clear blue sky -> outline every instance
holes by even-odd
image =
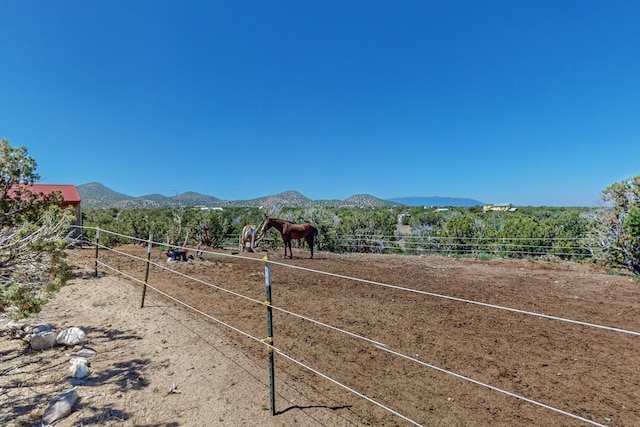
[[[311,199],[343,199],[359,193],[384,198],[411,196],[467,197],[483,202],[538,206],[597,206],[606,186],[640,174],[640,1],[479,0],[215,1],[110,0],[101,2],[32,0],[0,2],[0,137],[8,138],[12,147],[25,146],[37,162],[42,183],[81,184],[97,181],[119,192],[135,196],[157,193],[170,196],[192,191],[232,200],[255,198],[295,189]]]

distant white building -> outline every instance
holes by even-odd
[[[484,212],[491,211],[511,211],[511,212],[516,210],[517,209],[513,207],[511,203],[504,203],[500,204],[487,204],[483,206],[483,210]]]

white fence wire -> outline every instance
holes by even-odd
[[[315,240],[318,250],[327,250],[335,252],[372,253],[386,254],[393,253],[412,255],[426,255],[430,254],[472,256],[485,256],[507,258],[550,257],[572,260],[590,259],[594,254],[594,248],[590,247],[582,238],[535,237],[531,238],[445,236],[424,234],[420,235],[409,235],[354,234],[334,236],[320,236]],[[219,241],[219,247],[239,247],[239,235],[227,234],[222,236]],[[281,240],[268,235],[262,241],[261,246],[275,248],[281,246]],[[119,242],[138,241],[143,242],[147,240],[116,233],[111,233]],[[172,249],[178,246],[160,243]],[[304,244],[300,241],[293,243]]]
[[[311,273],[330,276],[421,295],[476,305],[489,309],[494,309],[558,321],[571,323],[587,327],[636,336],[640,336],[640,332],[634,331],[533,312],[445,295],[353,277],[267,260],[233,254],[226,254],[217,252],[199,251],[203,255],[215,257],[233,257],[259,262],[266,262],[286,268],[301,269]],[[414,425],[422,425],[403,414],[398,410],[389,407],[342,383],[330,376],[292,357],[282,350],[265,341],[202,311],[130,274],[101,261],[96,258],[96,272],[99,265],[131,280],[144,285],[166,298],[215,322],[222,326],[258,343],[265,344],[278,354],[300,366]],[[294,312],[282,307],[271,305],[272,309],[277,310],[283,313],[350,336],[368,342],[378,349],[420,365],[487,388],[575,419],[591,425],[601,426],[605,425],[552,406],[451,371],[416,359],[375,340],[299,313]],[[207,282],[163,265],[102,245],[98,242],[85,242],[100,249],[110,251],[119,255],[133,258],[170,272],[188,281],[194,281],[261,306],[264,302]],[[100,229],[95,231],[97,236],[101,233],[112,234],[141,244],[146,243],[161,247],[166,247],[165,243],[146,241]],[[502,239],[502,244],[507,245],[506,239]],[[357,241],[358,236],[349,236]]]
[[[401,235],[355,234],[335,236],[318,239],[317,243],[320,250],[328,249],[335,252],[374,253],[398,253],[410,255],[438,254],[445,255],[469,255],[474,256],[483,255],[508,258],[517,258],[551,256],[563,259],[586,259],[593,256],[594,250],[586,244],[582,238],[520,238],[460,237],[425,235]],[[225,235],[221,243],[228,248],[237,244],[237,236],[231,235]],[[267,237],[262,245],[275,247],[280,244],[278,239],[271,239]]]

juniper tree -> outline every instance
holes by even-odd
[[[615,183],[605,189],[602,194],[602,198],[607,206],[597,211],[597,218],[594,222],[595,226],[590,234],[590,242],[592,247],[597,248],[595,255],[596,259],[608,265],[614,266],[624,266],[634,273],[640,275],[640,174],[638,176]]]
[[[74,217],[70,211],[63,211],[58,207],[62,197],[59,191],[49,195],[38,194],[32,191],[31,186],[40,178],[36,171],[36,161],[29,156],[25,147],[12,148],[7,139],[0,139],[0,311],[10,310],[15,317],[22,317],[38,311],[40,307],[52,293],[60,288],[68,277],[68,269],[65,262],[66,237]]]

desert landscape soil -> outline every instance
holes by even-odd
[[[406,426],[415,423],[428,426],[587,426],[587,420],[606,426],[640,426],[640,342],[637,334],[640,318],[640,283],[623,274],[613,274],[579,263],[520,260],[456,259],[451,257],[316,253],[315,259],[308,259],[308,251],[294,249],[294,260],[282,259],[282,251],[232,256],[229,250],[185,262],[167,263],[166,254],[154,249],[144,306],[140,308],[145,270],[146,247],[132,245],[100,253],[99,277],[93,277],[94,249],[75,249],[69,254],[75,277],[30,323],[52,323],[62,327],[79,326],[87,330],[88,346],[99,353],[91,362],[92,375],[86,380],[69,379],[70,349],[30,350],[18,340],[1,337],[0,420],[7,426],[38,426],[47,401],[75,384],[81,399],[74,413],[55,425],[168,426],[250,425],[273,426]],[[270,414],[268,348],[259,340],[267,337],[264,255],[269,256],[272,294],[276,386],[275,415]],[[607,326],[616,330],[598,328],[584,323]],[[524,312],[540,313],[550,317],[535,316]],[[584,322],[566,322],[552,317]]]

